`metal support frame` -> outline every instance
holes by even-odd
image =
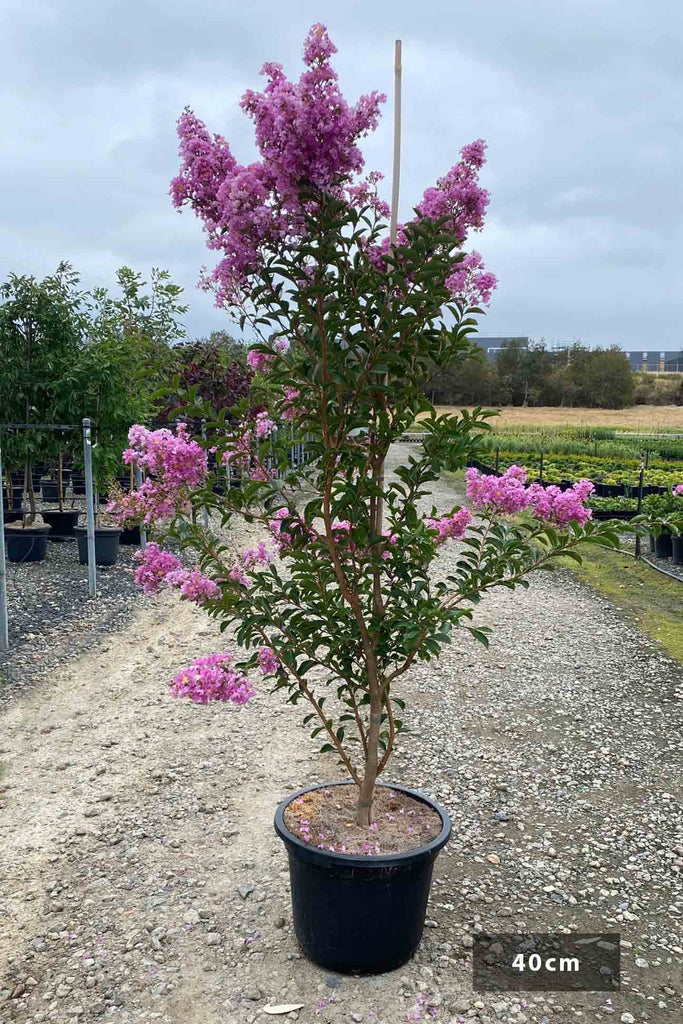
[[[6,653],[9,649],[7,595],[6,564],[4,530],[4,501],[0,500],[0,616],[0,650]],[[2,493],[3,469],[2,460],[1,437],[0,439],[0,497]]]
[[[88,571],[88,588],[90,597],[95,597],[97,592],[96,577],[95,530],[94,496],[92,466],[92,449],[91,420],[85,417],[82,422],[84,449],[84,461],[86,494],[85,498],[86,508]]]
[[[0,422],[0,440],[2,430],[29,430],[82,431],[84,444],[84,460],[86,480],[86,504],[88,551],[88,588],[90,597],[96,597],[96,576],[93,489],[91,451],[91,423],[89,419],[84,419],[81,426],[70,424],[56,424]],[[7,581],[4,530],[4,507],[0,504],[0,651],[9,651],[8,622]],[[0,447],[0,493],[2,489],[3,468],[1,444]]]

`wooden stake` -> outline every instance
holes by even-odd
[[[394,130],[393,163],[392,196],[390,216],[390,240],[392,248],[396,243],[400,180],[401,132],[401,97],[402,75],[402,45],[401,40],[395,40],[394,82]],[[378,497],[377,502],[375,521],[377,533],[381,533],[383,522],[383,497]],[[382,489],[384,485],[384,459],[378,469],[376,484]],[[385,387],[388,382],[388,374],[384,374],[382,380]]]
[[[392,246],[396,243],[400,180],[401,125],[401,95],[402,73],[402,45],[401,40],[395,40],[394,111],[394,134],[392,195],[390,223],[390,239]]]

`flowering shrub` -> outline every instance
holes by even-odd
[[[242,106],[254,121],[261,162],[239,166],[224,139],[210,135],[190,111],[180,119],[182,169],[171,187],[175,203],[190,205],[204,222],[210,246],[224,254],[211,279],[218,300],[257,336],[247,362],[267,384],[271,412],[250,419],[245,402],[230,412],[188,406],[187,415],[206,417],[218,465],[239,465],[244,485],[220,496],[209,485],[205,463],[186,435],[134,433],[131,446],[148,477],[130,507],[197,556],[199,576],[191,578],[158,550],[146,555],[138,579],[149,590],[174,585],[235,632],[247,655],[237,666],[220,654],[195,662],[172,682],[174,693],[196,700],[247,698],[246,672],[258,669],[291,703],[307,705],[306,722],[340,760],[358,788],[357,822],[369,826],[375,781],[385,771],[403,724],[404,701],[395,689],[416,660],[431,660],[462,630],[486,644],[488,632],[473,620],[477,601],[493,588],[527,586],[527,576],[587,542],[617,545],[612,526],[593,523],[584,504],[592,485],[582,481],[570,494],[526,484],[525,472],[514,466],[501,479],[467,473],[469,508],[459,505],[421,515],[417,504],[443,469],[461,469],[479,450],[489,414],[437,415],[423,391],[432,374],[468,357],[478,300],[487,300],[495,283],[476,253],[464,253],[468,233],[481,228],[489,197],[477,180],[485,158],[483,141],[462,148],[460,161],[424,195],[390,247],[375,175],[358,181],[363,163],[357,143],[377,122],[381,97],[374,93],[350,107],[340,95],[330,59],[335,50],[322,26],[313,26],[303,50],[307,69],[298,83],[289,83],[279,65],[265,64],[265,92],[246,94]],[[262,526],[265,539],[234,563],[194,513],[203,508],[213,509],[225,525],[235,514]],[[383,466],[390,446],[424,412],[423,444],[388,481]],[[429,572],[444,543],[460,542],[459,557],[444,579]],[[306,444],[308,462],[292,467],[288,456],[292,442]],[[284,417],[288,430],[272,429]]]

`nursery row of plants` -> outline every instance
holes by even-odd
[[[575,432],[561,431],[526,432],[516,429],[508,431],[500,430],[482,437],[482,446],[485,450],[494,451],[498,448],[509,451],[533,453],[537,454],[541,452],[548,456],[561,455],[591,456],[604,458],[641,460],[647,455],[648,463],[655,461],[667,462],[683,461],[683,440],[675,437],[671,439],[638,435],[619,435],[614,432],[598,435],[579,429]]]

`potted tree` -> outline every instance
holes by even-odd
[[[187,405],[190,420],[206,419],[212,440],[202,443],[182,424],[174,431],[133,427],[124,459],[144,468],[144,486],[121,498],[119,514],[154,527],[156,540],[140,555],[136,578],[149,594],[168,586],[235,629],[235,640],[248,652],[240,662],[226,650],[196,660],[176,674],[171,692],[195,701],[228,700],[244,705],[254,692],[248,674],[259,670],[288,703],[305,707],[304,722],[321,741],[334,778],[325,786],[308,786],[290,795],[275,812],[275,828],[288,849],[295,931],[307,957],[337,971],[383,972],[412,957],[422,934],[434,858],[450,837],[447,812],[425,794],[386,782],[406,709],[399,682],[418,660],[430,661],[462,631],[487,644],[487,631],[474,620],[475,604],[494,587],[526,586],[527,576],[587,542],[618,546],[612,524],[593,524],[583,503],[593,486],[584,480],[568,490],[526,483],[525,472],[514,466],[499,477],[468,470],[469,507],[419,510],[431,480],[477,456],[489,414],[438,415],[422,390],[431,375],[471,355],[470,334],[495,282],[476,255],[462,251],[468,231],[481,227],[488,198],[477,179],[485,155],[482,141],[463,148],[461,161],[422,198],[412,221],[398,228],[393,246],[384,227],[386,208],[375,195],[375,177],[355,183],[362,161],[355,142],[376,124],[381,98],[373,94],[351,109],[340,94],[329,60],[335,49],[319,24],[304,44],[307,69],[299,83],[288,83],[278,66],[266,65],[270,82],[264,94],[247,93],[243,106],[255,120],[263,161],[247,169],[237,166],[225,143],[186,111],[179,123],[183,168],[172,189],[177,204],[188,203],[205,219],[211,242],[225,255],[213,278],[221,302],[260,336],[247,361],[267,381],[273,407],[250,418],[245,399],[227,414],[203,402]],[[233,563],[195,513],[202,508],[263,525],[264,540]],[[424,413],[424,442],[390,480],[385,477],[386,452],[420,413]],[[206,449],[214,448],[218,466],[238,466],[244,486],[216,495]],[[464,545],[455,569],[444,579],[430,572],[442,545],[456,538]],[[195,555],[196,567],[188,568],[162,543],[165,536]],[[249,200],[233,211],[225,182],[234,177]],[[308,460],[300,464],[289,458],[292,441],[306,445]]]
[[[61,395],[63,415],[73,418],[89,417],[94,425],[94,443],[92,451],[93,477],[98,499],[95,504],[95,547],[97,565],[116,564],[120,540],[125,535],[102,506],[110,500],[106,495],[115,485],[121,468],[120,455],[127,432],[132,422],[149,417],[152,406],[152,396],[162,380],[166,365],[173,360],[170,343],[184,334],[178,319],[187,309],[177,302],[182,289],[171,282],[167,271],[153,269],[149,292],[141,275],[124,266],[117,271],[118,296],[112,297],[106,289],[96,289],[91,296],[88,344],[83,347],[69,374],[68,386]],[[78,555],[82,564],[87,561],[87,539],[85,527],[77,527]],[[74,493],[85,494],[85,479],[79,474],[74,480]],[[128,543],[136,539],[130,533],[125,538]]]
[[[652,494],[645,498],[642,504],[643,516],[636,519],[637,524],[642,519],[651,524],[650,535],[650,548],[658,558],[673,558],[673,539],[676,531],[671,527],[670,517],[676,517],[676,513],[680,512],[683,504],[673,489],[667,493],[663,494]]]
[[[8,524],[8,557],[12,560],[42,560],[45,556],[49,526],[46,522],[38,522],[35,494],[36,478],[32,466],[55,453],[55,436],[49,431],[37,429],[32,425],[54,423],[55,399],[62,378],[75,357],[84,329],[83,296],[78,289],[79,278],[67,262],[62,262],[54,274],[38,282],[34,277],[11,274],[0,288],[0,360],[3,370],[0,380],[0,407],[8,421],[29,425],[13,435],[11,443],[23,456],[29,510],[21,521]]]

